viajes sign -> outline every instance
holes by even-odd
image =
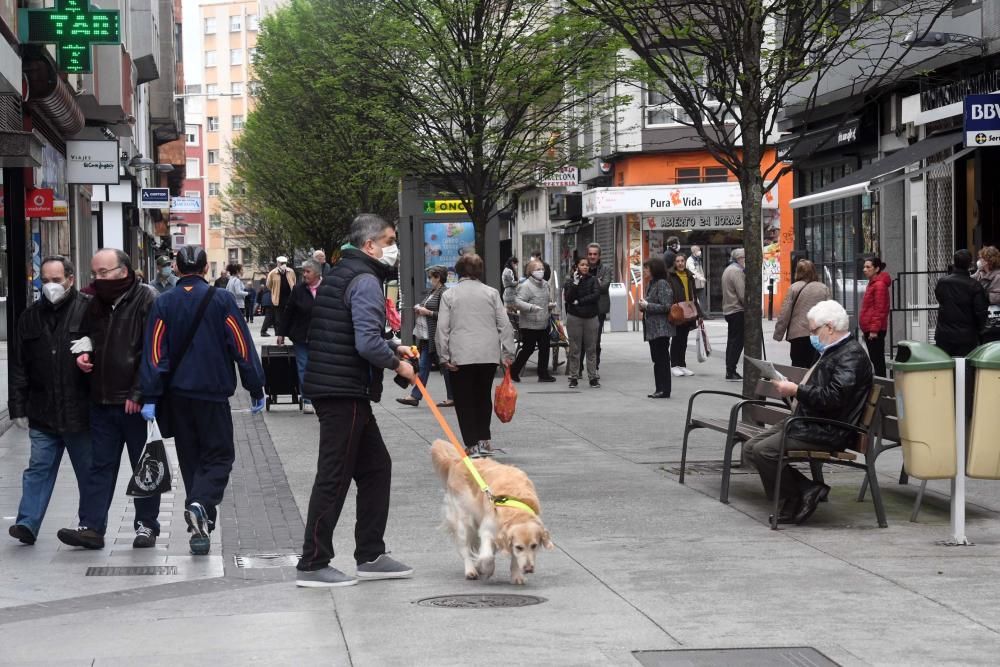
[[[119,184],[118,154],[119,146],[117,141],[98,140],[74,141],[66,141],[67,183],[88,185],[101,184]]]
[[[964,98],[964,119],[965,147],[983,147],[1000,145],[1000,94],[990,95],[972,95]]]

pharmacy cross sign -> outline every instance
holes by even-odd
[[[20,9],[18,21],[20,42],[25,43],[56,44],[58,71],[73,73],[91,72],[91,46],[95,44],[120,44],[120,12],[116,10],[106,10],[92,9],[88,0],[56,0],[56,9]]]

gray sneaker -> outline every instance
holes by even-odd
[[[402,578],[406,578],[413,574],[413,569],[398,561],[392,558],[387,554],[383,554],[373,561],[358,565],[356,575],[359,579],[370,580]]]
[[[322,569],[314,571],[297,571],[296,584],[299,587],[338,587],[355,585],[359,580],[329,566]]]

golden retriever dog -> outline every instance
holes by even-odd
[[[444,507],[446,526],[452,534],[464,563],[466,579],[488,578],[494,574],[496,551],[511,555],[511,584],[524,585],[526,575],[534,572],[537,551],[542,547],[552,549],[553,545],[540,517],[541,510],[534,485],[524,472],[515,467],[484,459],[474,460],[474,464],[495,496],[506,496],[523,502],[534,510],[534,514],[515,507],[495,506],[479,488],[453,445],[439,438],[432,444],[431,453],[434,466],[444,483],[445,490]]]

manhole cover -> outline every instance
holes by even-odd
[[[296,566],[301,556],[300,554],[290,553],[265,553],[263,554],[247,554],[234,556],[235,565],[239,568],[268,568],[290,566]]]
[[[686,474],[693,474],[697,475],[706,474],[712,475],[717,474],[721,475],[723,470],[723,461],[700,461],[690,462],[686,462]],[[661,469],[671,474],[679,475],[680,471],[680,462],[664,464]],[[731,474],[736,475],[753,473],[757,472],[751,468],[735,466],[731,468]]]
[[[673,667],[682,665],[688,667],[727,667],[738,664],[742,667],[771,667],[775,665],[791,665],[805,667],[839,667],[838,663],[834,662],[812,647],[782,647],[780,648],[749,648],[642,651],[633,652],[634,657],[645,667]]]
[[[177,566],[102,566],[100,567],[87,567],[86,576],[130,576],[153,575],[178,575]]]
[[[530,606],[546,602],[545,598],[529,595],[507,594],[458,594],[425,598],[417,601],[418,605],[423,606],[445,608],[509,608]]]

